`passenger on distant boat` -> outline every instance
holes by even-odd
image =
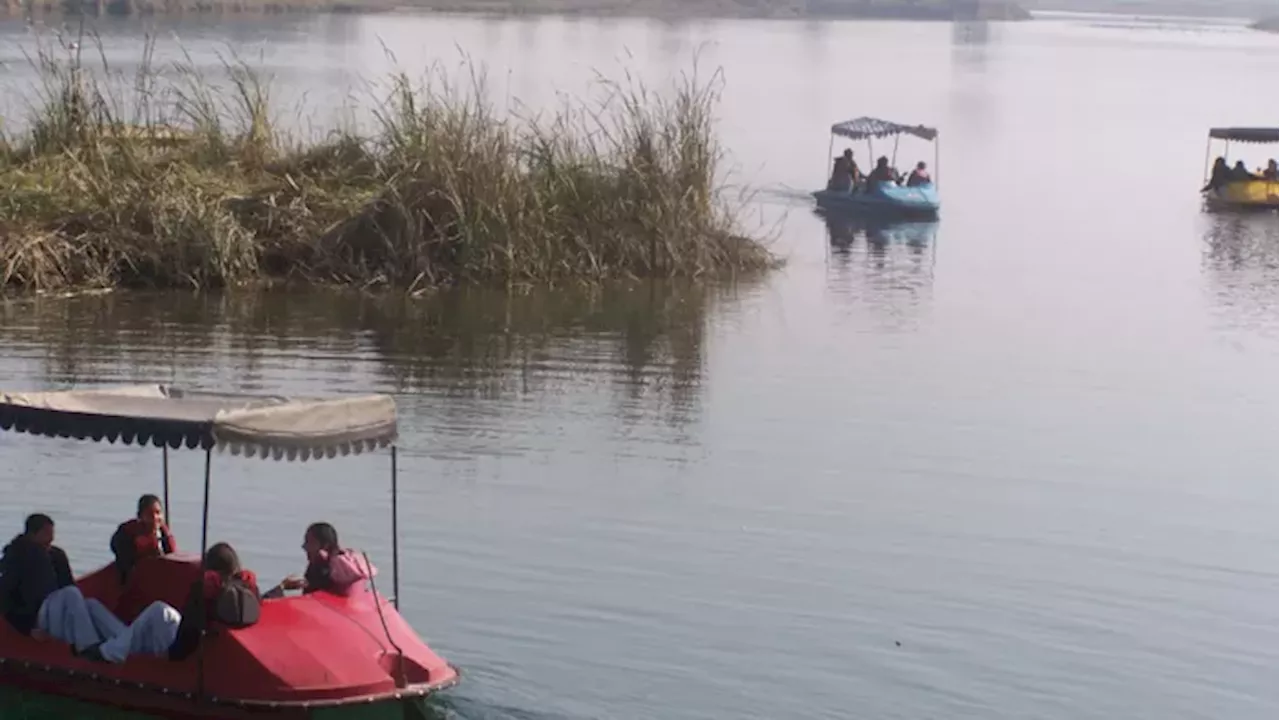
[[[72,645],[75,650],[83,650],[99,642],[101,638],[94,626],[85,599],[75,584],[67,556],[63,550],[53,544],[55,537],[54,521],[47,515],[37,513],[29,516],[25,522],[24,532],[14,537],[0,555],[0,601],[5,619],[19,632],[36,637],[49,636]]]
[[[292,575],[286,578],[276,587],[267,592],[264,597],[271,598],[282,597],[287,590],[300,590],[305,594],[323,590],[341,594],[357,583],[376,576],[376,568],[366,562],[362,553],[341,547],[336,529],[328,522],[316,522],[307,528],[302,546],[307,558],[307,567],[303,576]]]
[[[159,497],[147,493],[138,499],[136,517],[121,524],[110,540],[110,546],[115,558],[122,585],[126,582],[129,573],[140,558],[157,557],[177,551],[177,545],[164,520],[164,510]]]
[[[888,158],[882,155],[877,161],[876,166],[868,177],[868,185],[875,183],[897,183],[897,176],[892,167],[890,167]]]
[[[917,163],[916,167],[911,173],[906,182],[907,187],[915,187],[923,185],[931,184],[932,180],[927,170],[926,163],[922,161]]]
[[[835,158],[832,175],[828,184],[828,189],[834,191],[849,191],[861,181],[861,174],[858,168],[851,149],[845,149],[842,155]]]
[[[1240,159],[1230,171],[1230,179],[1233,181],[1245,181],[1262,179],[1261,177],[1249,171],[1244,162]]]
[[[197,648],[202,632],[207,629],[220,626],[236,629],[252,626],[258,621],[260,613],[260,598],[254,573],[242,569],[237,554],[229,544],[221,542],[209,548],[205,557],[203,578],[192,584],[181,613],[165,602],[157,601],[148,606],[130,625],[126,626],[100,603],[91,600],[90,607],[94,621],[109,639],[82,654],[87,658],[122,664],[132,653],[164,657],[177,661],[185,659]]]
[[[1231,181],[1232,177],[1232,171],[1225,158],[1220,156],[1214,162],[1209,181],[1201,192],[1205,192],[1216,189],[1225,185]]]

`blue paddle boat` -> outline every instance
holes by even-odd
[[[827,187],[813,193],[819,208],[825,211],[845,212],[904,218],[935,218],[940,208],[937,180],[929,174],[924,163],[919,163],[917,176],[905,181],[893,170],[894,180],[886,181],[867,180],[867,169],[861,169],[850,177],[840,177],[841,172],[833,172]],[[894,137],[894,146],[889,168],[895,165],[900,137],[908,135],[934,144],[934,173],[937,172],[938,159],[937,129],[921,126],[911,126],[868,117],[862,117],[832,125],[829,157],[836,137],[867,141],[867,168],[873,168],[876,163],[873,143],[875,139]],[[841,161],[852,161],[852,150],[847,150],[844,158],[836,158],[838,171]]]

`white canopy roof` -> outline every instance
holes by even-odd
[[[228,449],[234,454],[303,460],[356,453],[390,444],[397,436],[396,406],[390,395],[373,395],[327,398],[295,398],[195,391],[160,385],[139,385],[114,388],[28,393],[0,393],[0,429],[50,436],[144,444]]]

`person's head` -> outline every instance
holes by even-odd
[[[1225,157],[1220,156],[1215,160],[1214,165],[1216,167],[1227,167],[1227,162]]]
[[[842,156],[847,160],[853,160],[853,153],[850,148],[846,148],[843,152]]]
[[[922,161],[921,161],[917,163],[916,168],[918,170],[924,171],[927,167],[926,163]]]
[[[889,159],[885,156],[880,156],[877,161],[877,167],[888,167]]]
[[[210,547],[205,554],[205,568],[215,572],[224,577],[228,577],[237,573],[241,570],[240,562],[237,554],[230,544],[223,542],[219,542]]]
[[[137,518],[147,528],[154,531],[164,521],[164,509],[160,499],[156,496],[151,494],[144,494],[137,501]]]
[[[1235,168],[1240,169],[1247,169],[1243,160],[1238,160],[1235,165]]]
[[[1270,170],[1277,170],[1277,159],[1270,159],[1267,164],[1267,168]]]
[[[304,535],[304,541],[302,546],[309,562],[317,562],[335,554],[340,549],[337,531],[332,525],[326,522],[317,522],[309,526]]]
[[[51,546],[55,538],[55,526],[53,520],[46,514],[37,513],[28,516],[25,521],[24,530],[26,537],[45,547]]]

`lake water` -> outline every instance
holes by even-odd
[[[445,704],[461,718],[1275,718],[1277,710],[1277,217],[1212,218],[1197,203],[1210,125],[1277,125],[1277,38],[1228,24],[1137,23],[1081,17],[1014,25],[536,20],[382,16],[180,25],[175,30],[196,62],[211,68],[226,41],[272,71],[282,98],[331,115],[352,88],[392,67],[384,46],[408,69],[469,56],[487,65],[495,92],[537,108],[588,90],[594,68],[616,77],[623,67],[656,84],[698,62],[726,74],[720,121],[736,181],[758,189],[749,221],[774,234],[787,268],[761,281],[696,288],[671,283],[514,294],[469,289],[419,301],[318,295],[204,297],[136,294],[0,302],[0,379],[20,389],[139,380],[291,393],[393,391],[401,407],[404,612],[428,641],[466,673]],[[318,465],[216,458],[212,534],[232,541],[266,578],[299,570],[304,524],[325,518],[388,566],[386,459],[366,456]],[[107,536],[139,494],[159,488],[160,457],[131,449],[0,435],[2,515],[14,530],[29,510],[51,511],[78,571],[107,561]],[[830,227],[812,214],[803,192],[825,181],[830,123],[863,114],[940,126],[941,223],[897,228]],[[177,459],[173,525],[186,546],[198,544],[199,458]],[[0,25],[0,83],[23,86],[32,37],[20,22]],[[119,67],[139,58],[142,25],[103,25],[106,54]],[[160,59],[175,57],[174,26],[161,26]],[[932,149],[904,142],[900,156],[932,160]]]

